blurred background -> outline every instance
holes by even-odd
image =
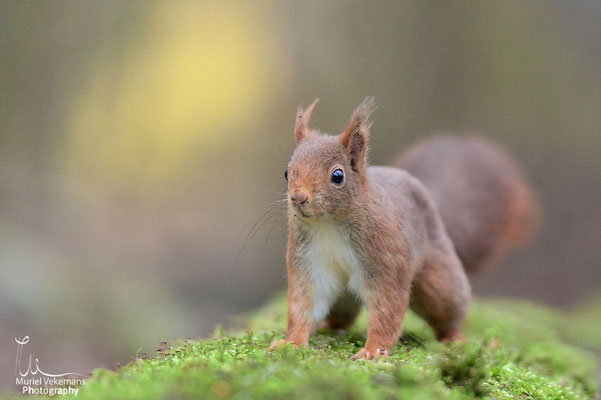
[[[353,108],[367,95],[375,95],[378,103],[372,134],[371,163],[388,163],[399,150],[435,130],[479,132],[502,143],[522,164],[545,207],[545,222],[534,244],[505,258],[496,270],[473,281],[479,296],[514,296],[569,310],[601,293],[601,5],[594,0],[570,1],[439,2],[416,0],[399,2],[305,1],[241,2],[0,1],[0,355],[0,385],[14,385],[15,336],[30,336],[28,347],[45,371],[88,371],[126,361],[139,349],[151,353],[159,341],[209,335],[217,324],[228,324],[231,316],[257,306],[285,286],[285,220],[282,209],[271,204],[285,196],[284,168],[294,147],[293,122],[297,106],[321,97],[311,124],[329,133],[341,133]]]

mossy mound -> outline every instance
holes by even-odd
[[[499,399],[581,399],[597,398],[597,366],[595,353],[569,344],[578,336],[572,333],[580,328],[564,315],[527,303],[511,301],[474,301],[467,323],[467,343],[443,345],[435,341],[429,327],[411,313],[406,319],[405,334],[388,360],[350,362],[350,358],[365,342],[365,318],[360,319],[348,333],[319,332],[310,339],[310,348],[295,350],[289,346],[269,353],[267,348],[272,340],[283,336],[285,325],[285,299],[277,298],[250,316],[250,330],[234,332],[217,332],[214,338],[184,343],[170,350],[166,345],[152,360],[139,358],[115,372],[99,369],[81,389],[77,399],[189,399],[221,399],[448,399],[492,398]],[[585,343],[597,343],[591,339]]]

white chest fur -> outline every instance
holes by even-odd
[[[357,296],[361,296],[362,280],[361,268],[359,258],[351,244],[349,232],[344,227],[331,223],[311,223],[307,228],[310,243],[305,250],[304,255],[306,264],[310,269],[314,285],[313,304],[313,317],[316,322],[323,320],[327,315],[333,304],[342,291],[347,288]]]

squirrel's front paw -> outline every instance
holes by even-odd
[[[277,348],[285,347],[284,346],[290,342],[285,339],[277,339],[279,340],[274,340],[271,344],[269,348],[269,350],[274,350]]]
[[[359,359],[367,359],[365,360],[377,359],[383,357],[389,357],[389,353],[387,350],[381,349],[376,349],[374,352],[370,351],[364,347],[358,352],[353,356],[352,355],[351,360],[355,361]]]
[[[277,348],[281,348],[285,346],[290,343],[292,343],[296,349],[302,346],[307,347],[308,347],[308,343],[298,343],[298,344],[292,339],[277,339],[279,340],[274,340],[271,344],[269,348],[269,350],[274,350]]]

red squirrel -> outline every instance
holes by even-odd
[[[299,109],[295,125],[296,147],[285,174],[288,184],[288,242],[287,253],[288,291],[287,339],[272,343],[272,349],[284,342],[307,347],[309,335],[321,323],[336,329],[346,328],[354,321],[363,302],[367,309],[367,340],[364,347],[353,356],[353,360],[387,356],[401,335],[405,312],[409,306],[431,325],[439,341],[454,341],[462,338],[462,330],[471,295],[467,272],[475,271],[499,257],[501,253],[525,237],[531,229],[536,207],[532,194],[512,160],[495,145],[482,139],[440,138],[429,140],[402,154],[392,166],[368,166],[367,157],[371,115],[375,101],[369,97],[354,111],[344,132],[336,136],[322,134],[309,128],[308,123],[317,99],[306,110]]]

